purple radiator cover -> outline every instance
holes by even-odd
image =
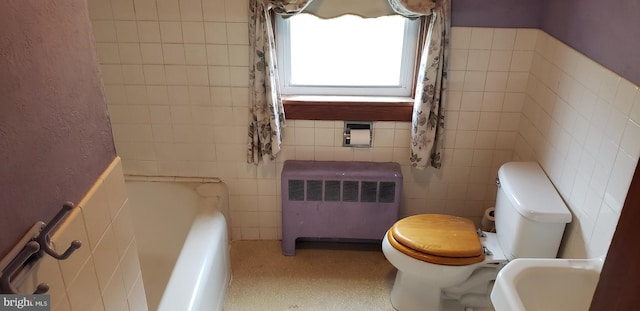
[[[312,161],[289,160],[285,161],[281,177],[282,203],[282,247],[284,255],[294,255],[296,239],[301,238],[336,240],[381,240],[388,229],[397,221],[402,190],[402,175],[399,163]],[[343,201],[342,181],[395,182],[394,201],[389,203],[377,202],[347,202]],[[304,190],[305,200],[289,200],[289,180],[306,180],[322,181],[322,201],[307,201],[306,181]],[[340,201],[324,201],[325,195],[324,181],[340,181]],[[361,183],[357,193],[360,201]]]

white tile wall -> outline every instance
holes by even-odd
[[[405,178],[402,215],[427,212],[449,213],[479,220],[484,209],[495,204],[494,179],[500,164],[515,159],[535,159],[541,162],[565,198],[570,201],[577,219],[569,234],[565,254],[579,256],[577,244],[589,244],[597,223],[608,224],[612,222],[598,221],[600,206],[576,208],[589,195],[618,212],[629,176],[627,170],[640,151],[637,141],[640,104],[636,86],[625,82],[575,51],[560,47],[558,41],[536,29],[505,29],[456,27],[452,28],[444,162],[443,169],[414,170],[408,166],[410,124],[406,122],[375,122],[372,149],[341,148],[342,122],[288,120],[284,145],[277,162],[258,166],[246,164],[246,129],[248,125],[248,0],[155,0],[115,0],[89,0],[90,9],[118,153],[128,174],[220,177],[229,185],[232,211],[231,223],[233,239],[280,239],[280,171],[284,160],[291,159],[382,161],[396,161],[402,165]],[[594,115],[606,116],[606,126],[592,121]],[[584,245],[581,254],[588,255]],[[618,154],[622,149],[628,157]]]
[[[49,256],[44,256],[33,277],[28,279],[20,288],[21,292],[33,291],[34,285],[43,282],[50,284],[51,310],[60,310],[83,311],[90,310],[121,311],[125,310],[138,311],[147,310],[146,299],[143,288],[134,235],[127,203],[127,197],[121,163],[119,156],[109,166],[65,221],[59,227],[52,238],[52,243],[59,253],[64,251],[73,240],[79,240],[84,244],[66,260],[58,261]]]
[[[562,257],[592,257],[606,254],[639,157],[640,141],[640,124],[632,113],[640,101],[640,94],[637,86],[603,67],[544,32],[539,32],[527,89],[527,96],[520,123],[515,152],[518,159],[534,159],[540,162],[573,212],[574,222],[569,225],[562,253]]]

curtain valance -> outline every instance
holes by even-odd
[[[433,11],[436,6],[435,0],[388,0],[389,4],[395,12],[406,17],[413,18],[427,15],[431,15]]]
[[[365,18],[372,18],[396,14],[387,0],[315,0],[303,11],[305,12],[326,19],[348,14],[356,15]]]

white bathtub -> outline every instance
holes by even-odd
[[[178,310],[192,311],[209,310],[222,310],[231,273],[229,256],[228,229],[224,214],[228,215],[228,198],[226,186],[221,182],[193,182],[189,179],[182,179],[171,182],[162,182],[143,180],[148,178],[129,178],[126,183],[133,220],[138,252],[149,310],[173,311]]]

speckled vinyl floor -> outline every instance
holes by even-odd
[[[378,245],[330,244],[317,243],[298,245],[295,256],[282,256],[280,241],[234,241],[231,245],[232,278],[225,304],[225,311],[276,311],[281,310],[312,311],[381,310],[388,311],[393,310],[389,300],[389,295],[395,276],[395,268],[387,262]]]

